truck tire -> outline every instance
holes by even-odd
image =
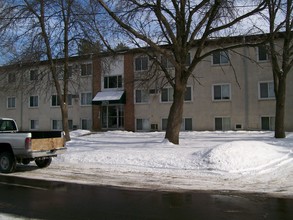
[[[41,159],[36,159],[35,162],[36,164],[39,168],[43,168],[47,167],[51,164],[52,158],[45,158],[45,159],[43,158]]]
[[[4,152],[0,153],[0,172],[5,173],[10,173],[14,171],[15,171],[16,166],[16,162],[15,158],[13,154],[9,152]]]

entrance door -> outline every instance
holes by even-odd
[[[122,105],[110,105],[106,106],[102,106],[102,128],[105,129],[123,129],[124,127],[124,106]]]

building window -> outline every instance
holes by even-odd
[[[230,90],[230,84],[223,84],[221,85],[213,85],[213,100],[229,100],[231,99]]]
[[[36,70],[30,70],[30,80],[33,81],[37,81],[38,79],[38,71]]]
[[[150,123],[148,119],[136,119],[136,130],[139,131],[149,131],[150,129]]]
[[[52,95],[51,98],[51,106],[54,107],[60,106],[60,102],[57,95]],[[70,94],[67,95],[67,99],[66,102],[67,100],[67,105],[70,106],[72,105],[72,95]]]
[[[124,128],[124,105],[111,105],[107,106],[102,106],[101,116],[102,126],[103,129],[119,129]]]
[[[16,98],[14,97],[8,97],[7,100],[7,108],[10,109],[16,108]]]
[[[192,131],[192,118],[184,118],[181,125],[181,130],[184,131]]]
[[[38,130],[39,128],[39,121],[37,120],[30,120],[30,129],[33,130]]]
[[[85,76],[92,75],[92,64],[90,63],[86,64],[81,64],[81,76]]]
[[[161,102],[172,102],[173,100],[173,96],[174,92],[173,88],[163,88],[161,94]]]
[[[139,56],[141,57],[136,57],[135,60],[135,71],[144,71],[148,70],[148,57],[146,56]]]
[[[259,98],[262,99],[271,99],[275,98],[274,89],[274,83],[272,82],[260,82],[259,85]]]
[[[112,88],[122,88],[122,75],[119,75],[115,76],[105,76],[104,79],[104,87],[105,89]]]
[[[91,128],[92,123],[90,119],[81,119],[81,129],[86,130],[90,130]]]
[[[219,52],[214,52],[212,55],[212,64],[215,65],[223,64],[227,64],[229,63],[229,59],[228,52],[226,51],[217,51]]]
[[[227,130],[231,130],[231,122],[230,117],[216,117],[215,120],[215,130],[225,131]]]
[[[192,101],[192,91],[190,86],[189,86],[187,87],[186,88],[185,97],[184,101]]]
[[[275,117],[261,117],[261,129],[264,130],[275,130]]]
[[[53,107],[60,106],[60,102],[57,95],[52,95],[51,98],[51,106]]]
[[[68,121],[68,126],[69,130],[73,130],[73,121],[74,120],[70,119]]]
[[[62,130],[62,120],[52,120],[52,130]]]
[[[149,101],[149,91],[147,90],[136,90],[135,93],[135,102],[138,103],[148,103]]]
[[[264,45],[260,46],[258,46],[257,51],[257,55],[258,61],[268,61],[269,59],[268,53],[267,51],[267,47]]]
[[[92,93],[88,92],[90,93],[81,93],[81,105],[85,106],[86,105],[91,105],[92,101]]]
[[[161,92],[161,102],[171,102],[173,101],[174,89],[172,88],[163,88]],[[185,94],[184,101],[191,101],[192,99],[192,91],[190,86],[187,86],[186,89]]]
[[[163,118],[162,121],[162,129],[164,132],[167,128],[168,119],[167,118]]]
[[[17,82],[16,81],[16,74],[14,73],[9,73],[8,76],[8,82],[11,83]]]
[[[161,64],[164,68],[169,69],[169,68],[173,68],[174,66],[168,59],[168,58],[162,55],[161,58]]]
[[[38,105],[39,99],[38,101],[39,97],[37,96],[30,96],[29,103],[29,107],[38,107]]]

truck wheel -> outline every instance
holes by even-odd
[[[4,152],[0,154],[0,172],[5,173],[10,173],[14,171],[16,167],[16,161],[13,154],[9,152]]]
[[[44,159],[36,159],[35,161],[36,165],[40,168],[44,168],[49,166],[51,164],[52,158],[46,158]]]

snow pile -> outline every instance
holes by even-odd
[[[277,147],[272,145],[257,141],[235,141],[219,145],[214,148],[195,153],[196,158],[201,161],[201,169],[216,170],[230,172],[244,172],[261,170],[280,163],[284,160],[288,159],[290,153],[281,151],[280,147]]]
[[[17,176],[75,182],[90,184],[107,185],[128,187],[173,190],[181,189],[188,190],[237,190],[255,192],[263,192],[293,196],[293,133],[288,133],[286,139],[275,139],[273,132],[256,131],[202,132],[180,132],[180,145],[174,145],[164,139],[165,132],[137,132],[113,131],[93,133],[89,131],[77,130],[71,133],[71,141],[66,144],[68,152],[53,159],[52,163],[47,169],[32,169],[28,172],[21,172],[26,166],[20,167],[18,172],[11,174]],[[35,166],[32,162],[31,166]]]

